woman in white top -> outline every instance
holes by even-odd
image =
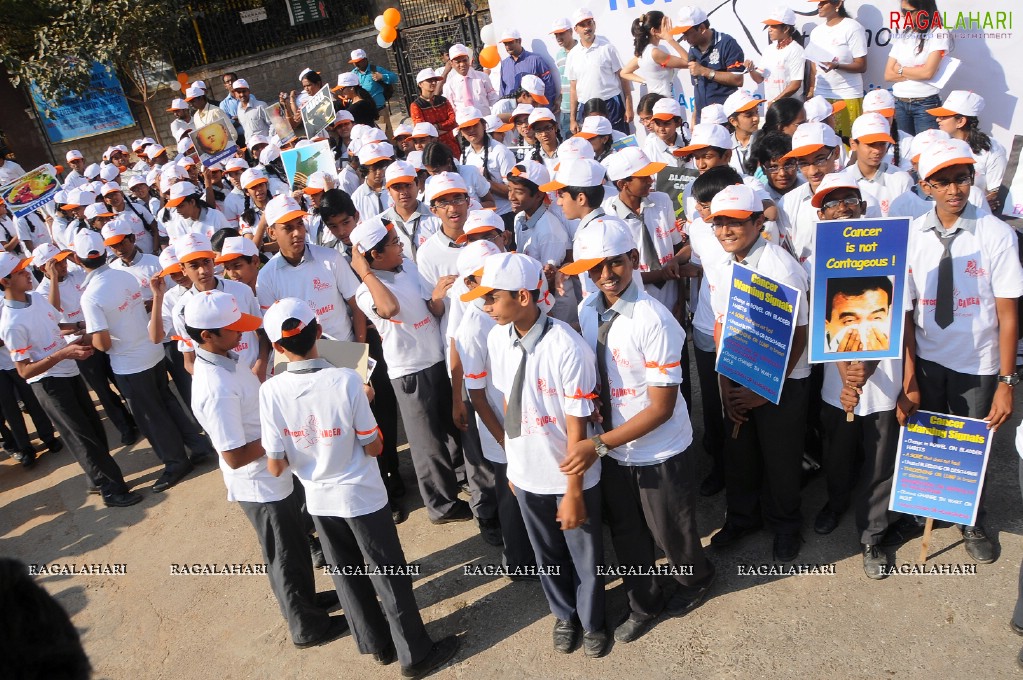
[[[634,58],[621,70],[621,76],[628,80],[646,85],[646,91],[659,94],[674,99],[673,83],[678,69],[688,68],[688,54],[672,36],[672,28],[670,19],[660,11],[651,11],[634,20],[631,31],[634,39]],[[665,50],[665,45],[670,46],[675,55]],[[641,74],[636,75],[637,69]]]
[[[746,60],[745,65],[752,80],[758,84],[763,84],[764,98],[768,107],[780,98],[792,97],[802,101],[804,97],[804,75],[806,67],[801,33],[795,27],[796,18],[793,10],[779,5],[763,22],[767,27],[769,43],[760,61],[760,66],[755,66],[753,60]]]
[[[969,144],[975,160],[974,170],[976,174],[974,184],[986,193],[990,208],[997,214],[1000,204],[996,199],[1003,181],[1007,163],[1007,153],[1005,148],[991,136],[980,129],[979,114],[984,108],[986,102],[982,96],[974,92],[957,90],[949,93],[942,105],[927,112],[936,118],[939,129],[947,133],[953,138],[965,141]]]
[[[884,76],[886,81],[892,83],[892,92],[895,98],[895,115],[899,130],[914,136],[924,130],[938,128],[937,121],[926,111],[940,104],[939,89],[930,82],[937,72],[950,44],[949,33],[940,27],[934,28],[929,24],[938,13],[935,0],[903,0],[903,7],[910,5],[913,22],[907,25],[903,31],[893,33],[892,45],[886,64]]]
[[[820,95],[834,103],[840,100],[845,101],[847,107],[836,114],[836,132],[843,137],[848,137],[851,132],[851,123],[862,113],[863,75],[867,68],[867,41],[864,27],[850,17],[844,5],[844,0],[824,0],[818,4],[818,16],[825,21],[811,31],[807,50],[830,57],[830,61],[816,63],[815,94]]]

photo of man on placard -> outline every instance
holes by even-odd
[[[827,352],[840,352],[884,351],[890,348],[891,318],[890,314],[894,288],[893,277],[879,276],[832,278],[827,280],[826,316]]]

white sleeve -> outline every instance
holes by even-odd
[[[83,316],[86,323],[86,329],[87,333],[92,333],[107,330],[109,325],[105,312],[92,298],[92,296],[82,295],[81,302]]]
[[[278,423],[284,422],[274,404],[271,383],[272,379],[262,385],[259,392],[261,435],[262,445],[268,458],[280,460],[285,458],[285,447]]]

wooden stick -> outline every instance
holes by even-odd
[[[851,411],[846,413],[846,422],[854,422],[855,418],[854,412],[851,412]]]
[[[922,539],[921,550],[919,562],[924,565],[927,561],[929,546],[933,525],[933,518],[928,517],[926,520],[924,532]]]
[[[733,439],[737,439],[739,432],[740,426],[742,426],[738,423],[735,423],[731,434],[731,438]]]

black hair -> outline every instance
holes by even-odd
[[[753,174],[757,167],[765,167],[773,160],[790,152],[792,148],[792,139],[787,135],[777,131],[766,132],[760,131],[754,137],[751,143],[749,155],[747,159],[745,171],[749,174]]]
[[[308,80],[310,83],[317,84],[322,84],[322,78],[319,72],[314,71],[310,70],[302,76],[302,79]]]
[[[640,99],[637,106],[637,115],[643,116],[648,115],[652,115],[654,104],[661,99],[667,98],[665,96],[655,92],[649,92]]]
[[[531,154],[531,159],[535,161],[542,162],[541,149],[541,145],[539,139],[535,137],[535,131],[534,134],[534,142]],[[554,123],[554,127],[556,138],[555,155],[557,151],[557,147],[561,144],[563,140],[560,127],[557,123]]]
[[[486,126],[484,121],[481,119],[475,124],[483,126],[483,137],[482,141],[483,153],[481,172],[488,182],[493,180],[489,169],[489,151],[491,138],[489,134],[486,130]],[[470,148],[470,142],[464,134],[460,136],[460,143],[462,151],[460,160],[461,164],[465,164],[467,155]]]
[[[773,27],[781,29],[788,29],[788,34],[790,38],[800,46],[804,46],[804,41],[802,33],[792,24],[777,24]]]
[[[373,101],[372,95],[364,88],[360,85],[358,85],[353,87],[356,94],[360,99],[364,100]]]
[[[966,139],[973,153],[978,154],[984,151],[988,151],[992,148],[990,136],[979,129],[979,118],[975,116],[964,116],[966,123],[963,129],[967,136]]]
[[[385,236],[372,246],[366,254],[369,255],[373,254],[375,256],[368,259],[376,259],[375,255],[382,255],[386,248],[387,235],[385,233]],[[384,220],[384,224],[390,226],[392,223],[388,220]]]
[[[437,140],[432,140],[423,148],[423,163],[425,167],[437,168],[438,167],[450,167],[456,170],[457,168],[454,160],[454,156],[450,148]]]
[[[764,122],[760,132],[768,132],[772,131],[781,132],[797,118],[799,114],[803,109],[803,102],[793,97],[786,97],[777,100],[769,107],[765,115]]]
[[[587,203],[591,208],[598,208],[601,204],[604,198],[605,191],[602,185],[591,187],[565,186],[562,190],[568,194],[572,200],[575,200],[580,193],[586,197]]]
[[[233,84],[233,81],[237,80],[237,73],[233,72],[226,72],[221,75],[222,80],[224,76],[230,76]]]
[[[598,98],[593,98],[586,101],[583,106],[583,116],[584,118],[591,115],[598,114],[607,118],[608,116],[608,111],[606,103],[602,100]]]
[[[538,185],[523,175],[514,175],[509,173],[506,179],[507,184],[513,184],[522,187],[529,191],[532,196],[541,193]]]
[[[742,176],[730,165],[712,167],[695,179],[692,184],[691,195],[697,202],[708,203],[721,191],[729,186],[742,183]]]
[[[349,194],[343,190],[334,188],[325,191],[321,200],[318,213],[325,226],[327,221],[337,215],[346,215],[353,218],[357,212],[357,210]]]
[[[215,252],[219,253],[222,251],[225,240],[230,237],[237,237],[242,235],[237,228],[229,227],[225,227],[216,231],[210,238],[211,244]]]
[[[190,326],[186,324],[185,326],[186,334],[193,340],[196,345],[201,345],[204,341],[201,335],[204,331],[219,337],[220,333],[220,329],[201,329]]]
[[[825,319],[830,319],[833,307],[833,298],[840,294],[849,297],[860,296],[871,290],[879,289],[886,293],[890,307],[893,297],[893,286],[891,280],[885,276],[863,276],[861,277],[848,277],[830,278],[827,283]]]
[[[264,165],[268,175],[276,178],[290,186],[288,179],[283,167],[283,163],[279,155],[277,158]]]
[[[890,126],[890,134],[893,140],[895,140],[892,146],[893,161],[892,165],[898,167],[901,162],[901,146],[899,142],[899,130],[897,121],[897,117],[893,116]]]
[[[106,258],[104,252],[94,257],[88,258],[79,258],[81,265],[85,268],[90,270],[97,269],[105,264],[106,264]]]
[[[285,350],[293,354],[306,357],[315,345],[317,338],[319,326],[318,321],[314,319],[304,328],[298,333],[290,337],[282,337],[276,342]],[[287,319],[282,325],[282,330],[289,331],[295,329],[299,324],[298,319]]]
[[[638,57],[642,55],[646,48],[650,43],[650,38],[651,30],[660,28],[665,15],[662,12],[654,10],[644,14],[633,21],[631,31],[634,41],[634,55]]]
[[[9,558],[0,558],[0,612],[3,616],[4,652],[0,657],[0,677],[15,678],[45,678],[57,680],[88,680],[92,669],[78,632],[60,603],[32,578],[23,562]]]
[[[839,16],[843,18],[849,18],[850,16],[842,0],[826,0],[832,4],[837,5],[836,10]]]

